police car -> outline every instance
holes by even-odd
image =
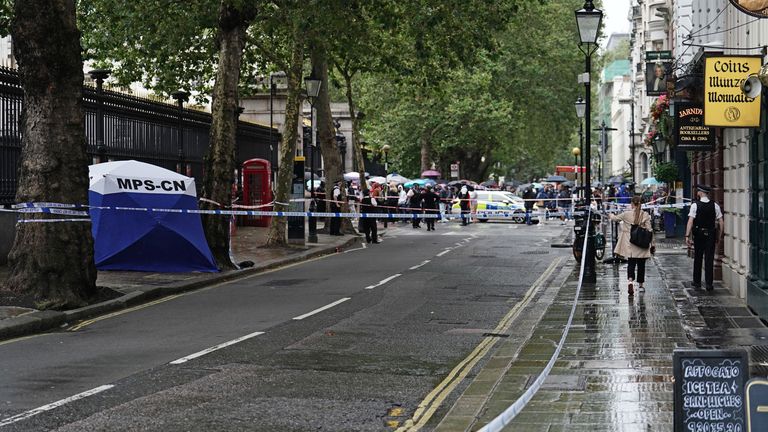
[[[486,222],[490,219],[485,216],[501,216],[496,220],[510,220],[516,223],[525,223],[525,208],[523,199],[509,192],[503,191],[476,191],[477,217],[480,222]],[[453,204],[452,208],[455,213],[460,213],[460,207],[458,202]]]

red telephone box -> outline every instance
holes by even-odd
[[[273,202],[273,197],[271,183],[271,167],[270,162],[264,159],[251,159],[243,162],[242,171],[243,205],[250,206],[257,206]],[[244,216],[241,220],[241,225],[264,227],[268,226],[272,217],[266,216]],[[254,210],[267,211],[271,211],[273,206],[263,207]]]

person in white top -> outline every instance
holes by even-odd
[[[720,206],[710,200],[711,187],[704,185],[697,185],[697,192],[698,200],[691,205],[685,238],[688,246],[693,245],[694,249],[693,288],[697,289],[701,287],[701,281],[702,259],[704,264],[706,288],[709,291],[713,290],[714,258],[717,243],[724,230],[723,215]]]

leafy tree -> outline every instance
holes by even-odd
[[[233,182],[232,174],[235,170],[235,149],[238,112],[238,92],[243,55],[247,39],[246,33],[256,14],[253,3],[247,1],[221,0],[219,8],[218,26],[216,43],[219,60],[212,97],[210,143],[205,161],[206,173],[204,180],[203,195],[216,202],[231,204],[231,186]],[[215,215],[207,215],[202,218],[208,244],[219,267],[226,268],[234,267],[229,254],[229,220]],[[207,202],[202,205],[208,208],[213,206]]]
[[[79,31],[76,24],[75,0],[17,0],[14,5],[11,33],[14,40],[14,54],[18,62],[24,93],[24,113],[22,119],[22,151],[16,200],[21,202],[87,203],[88,181],[84,115],[82,99],[82,63]],[[96,271],[93,254],[93,241],[90,224],[82,222],[41,223],[43,219],[51,219],[42,214],[28,214],[23,218],[32,223],[17,223],[15,242],[8,257],[11,271],[6,288],[18,293],[31,294],[46,307],[81,307],[95,292]]]
[[[366,73],[360,88],[362,104],[368,116],[366,131],[370,142],[378,146],[390,143],[395,167],[405,175],[417,176],[428,161],[434,160],[445,173],[450,162],[461,161],[462,176],[480,181],[486,179],[492,166],[500,163],[502,172],[514,171],[516,176],[523,178],[537,177],[551,170],[558,161],[570,161],[570,144],[578,127],[573,104],[579,92],[574,77],[583,70],[583,56],[578,49],[573,14],[562,12],[579,9],[580,1],[569,1],[565,4],[548,2],[522,2],[513,5],[515,12],[502,30],[488,33],[467,62],[438,60],[439,72],[428,85],[415,78],[416,73],[402,77],[390,72]]]
[[[286,10],[286,18],[290,18],[287,38],[273,38],[272,42],[281,41],[277,44],[282,44],[287,41],[290,45],[290,61],[286,63],[278,63],[286,71],[288,82],[285,125],[280,148],[280,166],[283,168],[278,171],[275,200],[275,209],[279,211],[287,211],[290,199],[294,159],[296,152],[302,103],[302,74],[304,63],[306,46],[305,33],[299,9],[295,9],[292,14]],[[273,217],[270,224],[266,246],[273,247],[287,246],[287,219],[282,217]]]

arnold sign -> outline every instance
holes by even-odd
[[[762,65],[760,56],[726,56],[712,55],[705,58],[704,113],[704,121],[706,126],[728,127],[760,127],[760,96],[753,98],[748,97],[742,92],[740,87],[750,74],[758,73]]]

